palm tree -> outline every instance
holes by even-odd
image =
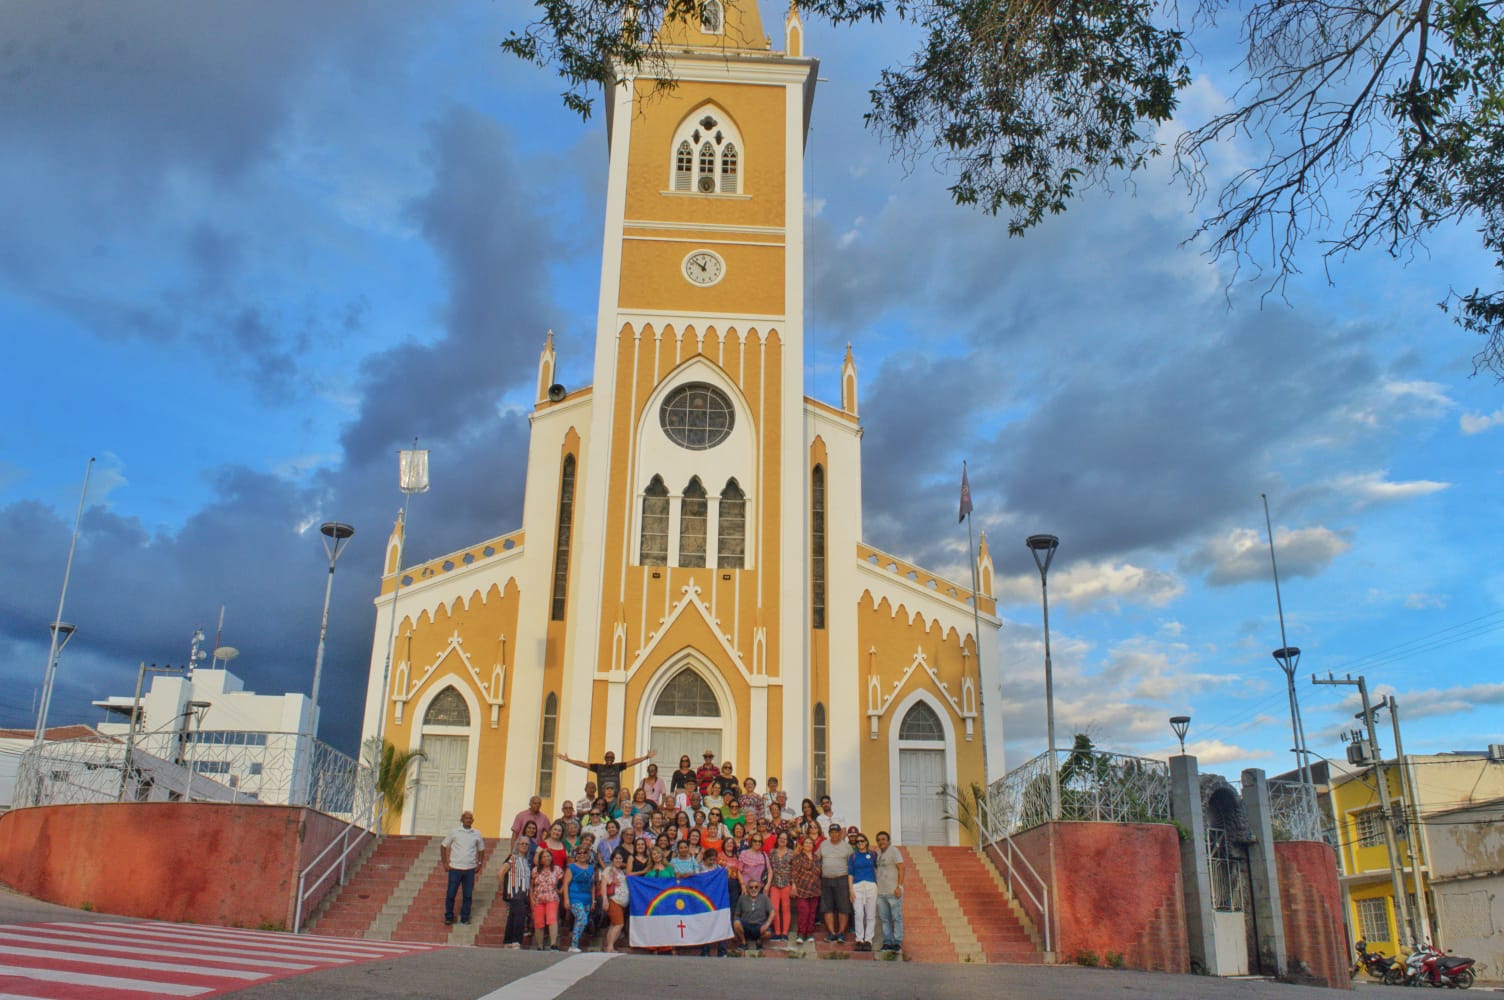
[[[409,771],[413,763],[427,757],[421,749],[400,750],[391,743],[371,737],[363,745],[363,756],[367,767],[371,768],[376,792],[384,802],[390,814],[400,813],[404,805]]]

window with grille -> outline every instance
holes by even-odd
[[[546,698],[543,713],[539,768],[539,795],[545,797],[551,796],[555,769],[558,705],[557,696],[551,692]]]
[[[1386,902],[1384,897],[1356,900],[1355,905],[1358,921],[1358,928],[1360,936],[1370,943],[1377,941],[1387,942],[1391,941]]]
[[[739,569],[745,567],[746,538],[746,503],[745,496],[734,478],[729,480],[720,495],[718,526],[718,568],[730,568]]]
[[[707,682],[694,670],[684,669],[671,680],[657,700],[654,710],[654,715],[669,716],[718,718],[721,714],[719,704]]]
[[[567,579],[572,529],[572,511],[575,487],[576,461],[574,455],[567,455],[564,461],[561,478],[551,617],[554,621],[562,621],[565,615],[567,592]]]
[[[708,513],[708,495],[698,477],[693,477],[685,488],[681,504],[679,566],[697,568],[706,566],[706,544]]]
[[[660,475],[654,475],[644,493],[642,508],[641,539],[641,564],[645,566],[667,566],[670,507],[668,491]]]
[[[828,793],[827,721],[825,706],[821,703],[816,703],[812,712],[812,796],[817,800]]]
[[[826,628],[826,555],[825,522],[826,509],[825,474],[822,466],[816,465],[812,471],[811,486],[811,568],[812,592],[811,619],[813,628],[822,629]]]
[[[714,386],[700,382],[691,382],[677,387],[668,393],[659,409],[660,425],[665,434],[677,445],[690,450],[706,450],[716,447],[729,437],[734,426],[735,412],[730,398]]]
[[[733,193],[737,192],[738,166],[738,156],[736,147],[734,143],[727,143],[721,155],[721,181],[720,190],[724,193]]]
[[[916,741],[943,742],[945,737],[944,727],[939,717],[927,703],[921,701],[913,705],[906,714],[899,728],[899,740]]]
[[[424,713],[424,725],[443,725],[466,726],[470,724],[469,706],[463,697],[453,686],[449,686],[436,696]]]
[[[709,193],[716,191],[716,152],[713,144],[707,140],[700,146],[698,167],[699,181],[699,191]]]
[[[1377,845],[1384,842],[1384,835],[1381,814],[1379,808],[1372,808],[1356,813],[1354,817],[1358,845],[1364,847]]]
[[[686,192],[692,191],[694,166],[694,157],[693,148],[687,139],[681,142],[677,148],[675,159],[674,190]]]

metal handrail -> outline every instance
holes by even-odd
[[[979,854],[991,850],[996,851],[1010,894],[1015,894],[1014,874],[1018,867],[1014,861],[1022,862],[1022,873],[1034,881],[1037,891],[1029,886],[1024,878],[1019,878],[1017,886],[1040,913],[1045,952],[1053,952],[1053,924],[1050,903],[1050,887],[1006,831],[995,827],[985,810],[981,810],[976,818],[976,835]],[[1000,843],[1007,845],[1007,857],[1002,857],[1003,851],[996,846]]]
[[[379,838],[385,804],[379,801],[369,827],[361,826],[353,816],[323,850],[319,852],[299,874],[297,897],[293,918],[292,933],[301,933],[306,902],[334,872],[337,867],[339,874],[338,884],[345,885],[348,859],[363,843],[367,837]],[[307,880],[309,876],[329,852],[342,843],[346,847],[310,885]],[[359,829],[359,834],[351,843],[349,837],[352,829]]]

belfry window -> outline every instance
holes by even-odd
[[[745,495],[733,477],[727,483],[720,495],[718,526],[718,568],[744,569],[746,550],[746,504]]]
[[[813,628],[822,629],[826,628],[826,506],[825,475],[823,466],[817,464],[812,471],[811,482],[811,622]]]
[[[670,151],[670,190],[677,193],[718,194],[738,194],[741,190],[740,178],[746,171],[746,150],[738,130],[715,105],[705,105],[695,111],[680,124],[674,135]],[[716,10],[715,17],[719,23],[720,15],[716,0],[707,0],[706,11]]]
[[[735,193],[737,189],[738,157],[735,143],[727,143],[721,155],[721,179],[720,190],[724,193]]]
[[[687,139],[679,143],[675,158],[674,191],[688,192],[692,190],[694,167],[694,155],[692,146]]]
[[[670,503],[667,489],[660,475],[654,475],[644,493],[642,508],[640,559],[643,566],[667,566],[670,519]]]
[[[720,34],[723,28],[722,9],[718,0],[705,0],[701,15],[701,32],[709,34]]]
[[[681,502],[679,566],[697,568],[706,566],[706,540],[708,517],[708,495],[698,477],[693,477],[685,489]]]
[[[539,767],[539,794],[545,798],[551,796],[555,769],[557,738],[558,704],[557,695],[551,692],[547,696],[543,709]]]
[[[423,725],[439,725],[468,726],[470,722],[470,714],[468,705],[462,695],[452,685],[447,687],[435,697],[426,710]]]
[[[916,702],[906,714],[899,727],[899,740],[911,741],[943,742],[945,737],[943,724],[933,708],[923,702]]]
[[[567,455],[564,461],[561,476],[555,562],[553,580],[551,620],[562,621],[565,616],[567,592],[567,579],[572,528],[572,513],[575,485],[576,461],[574,455]]]
[[[825,706],[821,703],[815,703],[812,713],[812,796],[817,800],[828,792],[827,724]]]

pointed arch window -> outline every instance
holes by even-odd
[[[706,566],[706,549],[708,514],[708,495],[699,478],[694,476],[685,488],[681,504],[679,560],[678,566],[697,568]]]
[[[552,794],[556,757],[558,709],[558,700],[555,693],[550,692],[545,700],[542,719],[542,728],[539,765],[539,795],[546,798]]]
[[[675,157],[674,191],[688,192],[692,190],[694,167],[694,154],[692,144],[686,139],[679,143]]]
[[[811,622],[813,628],[822,629],[826,628],[826,507],[825,474],[823,466],[818,464],[813,467],[811,478]]]
[[[670,506],[668,491],[660,475],[654,475],[644,493],[642,505],[640,560],[643,566],[667,566],[669,532]]]
[[[721,156],[721,179],[720,190],[724,193],[733,193],[737,192],[738,170],[738,153],[735,143],[728,143],[724,146]]]
[[[721,714],[719,703],[707,682],[693,669],[683,669],[665,687],[655,704],[654,714],[661,716],[719,718]]]
[[[572,454],[565,457],[561,474],[555,562],[553,580],[551,620],[562,621],[565,616],[567,593],[567,580],[572,530],[572,511],[574,499],[576,467],[576,458]]]
[[[828,767],[826,710],[823,703],[815,703],[812,713],[812,793],[816,800],[828,793]]]
[[[712,142],[707,140],[700,146],[698,160],[698,172],[699,176],[698,189],[704,193],[712,193],[716,191],[716,166],[717,158],[715,148]]]
[[[722,9],[718,0],[705,0],[701,16],[701,31],[708,34],[720,34],[723,29]]]
[[[720,495],[718,526],[718,568],[740,569],[745,567],[746,541],[746,504],[745,495],[734,477],[727,482]]]
[[[904,716],[899,728],[899,739],[906,741],[943,742],[945,737],[944,727],[939,717],[931,706],[921,700],[915,703]]]
[[[453,685],[447,687],[434,698],[425,711],[423,725],[470,726],[470,715],[468,703]]]

